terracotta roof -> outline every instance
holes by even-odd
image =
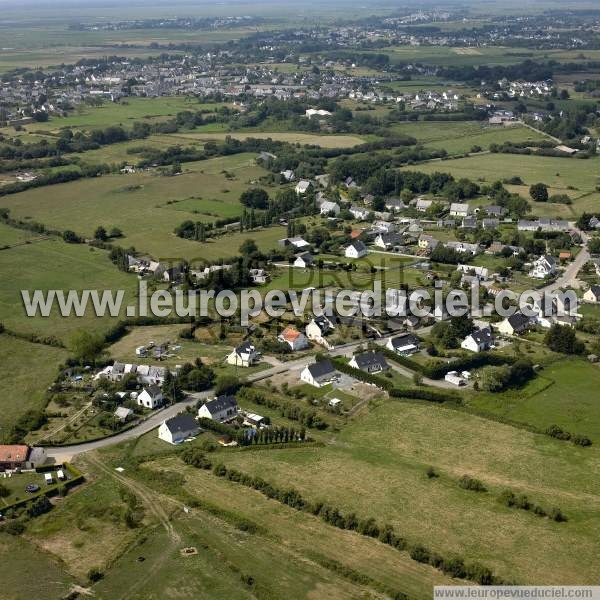
[[[292,327],[289,326],[285,328],[281,334],[281,337],[287,341],[294,341],[299,337],[300,333],[298,330]]]
[[[9,463],[25,462],[29,449],[27,445],[0,445],[0,462]]]

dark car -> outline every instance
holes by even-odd
[[[36,484],[28,484],[25,489],[26,492],[29,493],[34,493],[39,491],[40,490],[40,486]]]

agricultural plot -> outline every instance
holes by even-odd
[[[95,317],[90,307],[83,317],[62,318],[55,306],[49,317],[28,317],[25,312],[20,290],[27,290],[32,294],[34,290],[100,290],[125,290],[124,302],[131,301],[136,283],[135,278],[118,270],[109,260],[106,251],[91,248],[84,245],[69,245],[53,237],[40,242],[15,247],[0,252],[0,269],[7,283],[0,290],[0,305],[3,321],[5,326],[22,334],[37,334],[43,337],[52,336],[64,341],[72,331],[85,327],[98,331],[104,330],[117,320],[107,315],[101,318]]]
[[[199,133],[195,132],[172,134],[168,138],[179,140],[181,143],[191,141],[198,141],[202,142],[213,141],[221,141],[228,137],[243,140],[249,138],[267,139],[304,145],[314,145],[326,148],[347,148],[364,143],[365,140],[357,136],[351,135],[327,135],[309,134],[301,132],[266,132],[249,130],[244,132],[220,133]]]
[[[0,350],[3,356],[0,366],[0,440],[4,439],[9,430],[26,411],[42,409],[45,405],[44,396],[46,389],[53,381],[57,374],[59,365],[67,358],[67,352],[63,349],[32,343],[3,334],[0,338]]]
[[[508,179],[515,176],[520,176],[526,186],[519,189],[522,194],[534,183],[543,182],[551,188],[550,192],[582,195],[595,191],[596,186],[600,184],[600,176],[597,175],[600,158],[581,160],[564,158],[502,154],[487,154],[446,161],[437,161],[419,165],[418,170],[429,173],[436,171],[450,172],[455,178],[466,177],[478,182],[490,184],[497,180]],[[575,199],[572,207],[575,212],[582,212]],[[591,201],[587,201],[583,206],[588,206]],[[533,205],[535,211],[538,205]]]
[[[456,411],[429,405],[400,402],[387,402],[375,408],[359,422],[347,425],[332,444],[325,448],[281,450],[277,452],[223,453],[226,464],[284,487],[292,485],[310,500],[322,499],[346,512],[352,511],[388,523],[413,543],[420,543],[439,553],[478,561],[489,566],[501,577],[526,583],[542,582],[546,584],[572,580],[592,582],[595,578],[595,567],[581,560],[581,552],[598,552],[598,485],[587,474],[598,467],[599,457],[596,449],[582,449],[566,443]],[[569,519],[567,523],[558,523],[501,505],[496,498],[504,488],[523,493],[544,506],[559,506]],[[457,481],[464,473],[480,479],[488,489],[488,493],[477,493],[459,488]],[[428,479],[425,473],[430,464],[441,474],[437,479]]]
[[[549,364],[538,376],[517,392],[502,394],[475,394],[469,400],[469,406],[492,415],[533,426],[542,430],[552,425],[557,425],[569,432],[587,436],[595,443],[600,443],[600,411],[597,400],[597,390],[600,385],[600,368],[581,359],[562,360]]]
[[[150,122],[164,120],[174,117],[179,112],[184,111],[215,110],[226,104],[223,103],[208,104],[199,102],[196,98],[185,96],[175,96],[173,97],[149,98],[129,98],[116,102],[107,102],[99,106],[91,106],[79,105],[72,115],[65,117],[54,116],[47,122],[28,125],[27,129],[31,131],[52,132],[66,127],[87,130],[106,127],[115,125],[132,126],[135,120],[144,120]]]
[[[60,230],[71,229],[84,236],[91,237],[97,226],[102,225],[108,230],[115,226],[120,228],[125,236],[119,240],[119,245],[126,247],[133,246],[140,251],[151,253],[156,257],[211,258],[235,256],[240,243],[248,237],[255,237],[259,243],[263,237],[268,240],[261,245],[264,250],[281,237],[279,227],[266,230],[264,237],[260,232],[249,234],[232,234],[233,243],[227,236],[201,244],[175,237],[173,230],[186,219],[208,222],[220,217],[235,215],[235,210],[243,212],[238,196],[266,171],[255,164],[254,154],[241,154],[185,164],[185,173],[174,177],[163,176],[148,172],[107,176],[34,189],[2,198],[1,206],[9,208],[13,217],[24,219],[29,218]],[[179,200],[188,201],[191,211],[179,210]],[[207,208],[203,207],[201,199],[208,199]]]

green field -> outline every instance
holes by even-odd
[[[26,127],[30,132],[51,132],[67,127],[88,130],[116,125],[131,126],[135,120],[146,120],[150,122],[174,117],[178,112],[185,111],[214,110],[226,104],[220,103],[211,104],[201,103],[198,99],[188,96],[176,96],[172,97],[148,98],[129,97],[116,102],[106,102],[97,107],[79,104],[73,113],[66,117],[53,116],[48,122],[31,124]]]
[[[385,402],[363,419],[345,427],[335,442],[323,448],[227,454],[227,464],[282,486],[292,485],[310,500],[323,499],[346,512],[351,511],[389,523],[414,543],[421,543],[435,551],[482,562],[506,579],[527,583],[541,582],[545,584],[569,581],[595,581],[595,567],[580,558],[582,554],[598,552],[598,483],[587,475],[599,466],[597,449],[579,449],[568,444],[444,408],[398,402]],[[525,494],[543,505],[558,506],[570,517],[567,524],[559,524],[499,505],[495,496],[506,487]],[[490,493],[478,494],[460,489],[455,481],[465,473],[484,481]],[[431,464],[441,473],[439,479],[429,481],[424,473]]]
[[[555,424],[570,432],[588,436],[595,443],[600,443],[600,408],[597,401],[597,390],[600,385],[600,368],[582,359],[563,359],[555,362],[546,367],[537,378],[533,380],[517,393],[493,394],[476,394],[469,401],[469,405],[478,410],[507,419],[532,425],[542,430],[551,425]]]
[[[265,231],[231,235],[201,244],[176,237],[172,231],[186,219],[212,221],[216,218],[241,214],[240,194],[266,171],[255,164],[254,154],[240,154],[193,163],[186,163],[184,173],[175,177],[161,176],[153,172],[142,172],[126,175],[113,175],[61,184],[46,188],[37,188],[2,198],[0,205],[9,208],[13,217],[24,219],[29,218],[60,230],[71,229],[90,238],[98,225],[102,225],[109,229],[117,225],[125,234],[118,244],[124,247],[133,246],[139,251],[151,253],[155,257],[205,258],[234,257],[241,242],[248,237],[255,237],[263,249],[274,247],[276,240],[283,237],[281,228],[271,228]],[[188,211],[180,208],[179,201],[187,203]],[[202,203],[204,199],[208,201],[205,208]]]
[[[4,439],[10,428],[27,410],[43,408],[45,404],[44,399],[44,394],[47,388],[54,380],[58,373],[58,367],[67,357],[67,352],[62,349],[24,341],[4,334],[0,336],[0,350],[4,358],[0,362],[0,440]]]
[[[267,139],[304,145],[315,145],[326,148],[345,148],[354,146],[365,142],[362,138],[352,135],[323,135],[309,134],[301,132],[256,132],[249,130],[242,133],[191,133],[175,134],[168,136],[173,140],[179,140],[180,143],[192,141],[222,141],[227,137],[243,140],[249,138]]]
[[[102,318],[95,317],[89,309],[83,317],[72,317],[68,319],[60,316],[56,306],[49,317],[28,317],[25,312],[20,290],[29,290],[30,294],[35,290],[122,290],[126,292],[124,301],[131,300],[136,283],[136,278],[120,271],[108,260],[106,251],[91,248],[87,246],[67,244],[55,238],[50,238],[40,242],[15,247],[0,252],[0,269],[7,283],[0,290],[0,306],[3,322],[6,327],[24,334],[38,334],[42,336],[51,336],[65,340],[72,331],[85,327],[100,331],[104,330],[117,320],[107,315]]]
[[[600,181],[600,175],[597,174],[600,163],[600,158],[585,160],[563,158],[501,154],[487,154],[447,161],[426,163],[418,166],[419,170],[425,172],[441,171],[450,173],[457,178],[468,177],[475,181],[491,183],[499,179],[508,178],[519,175],[527,186],[540,181],[557,190],[566,191],[569,185],[582,192],[593,191]]]

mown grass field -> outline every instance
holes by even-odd
[[[37,334],[43,336],[53,336],[64,341],[75,329],[88,328],[98,331],[104,330],[117,320],[109,316],[97,319],[90,308],[83,317],[63,318],[55,306],[49,317],[28,317],[25,311],[20,290],[28,290],[31,296],[34,290],[78,290],[125,290],[124,302],[131,301],[137,281],[134,277],[119,271],[109,260],[106,251],[91,248],[85,245],[73,245],[64,243],[55,237],[43,241],[11,248],[0,252],[0,269],[5,279],[5,284],[0,290],[0,306],[3,322],[6,327],[24,334]]]
[[[447,161],[433,162],[419,165],[418,169],[425,172],[440,171],[448,172],[457,177],[468,177],[476,181],[491,183],[499,179],[509,178],[515,176],[520,176],[526,185],[541,182],[558,190],[567,190],[569,185],[582,192],[587,191],[593,191],[600,181],[600,176],[597,169],[600,164],[600,158],[584,160],[565,158],[500,154],[486,154]]]
[[[65,350],[25,341],[3,334],[0,338],[0,348],[3,358],[0,362],[0,440],[4,440],[11,427],[27,410],[44,408],[44,394],[47,388],[53,381],[57,374],[59,365],[68,357]]]
[[[255,132],[250,130],[245,132],[219,133],[194,133],[196,132],[174,134],[167,136],[173,140],[180,140],[180,143],[191,141],[199,141],[204,142],[213,140],[218,141],[223,141],[227,136],[237,139],[243,140],[249,138],[267,139],[304,145],[314,145],[326,148],[348,148],[365,142],[363,138],[353,135],[326,135],[310,134],[302,132]]]
[[[236,255],[238,247],[244,239],[254,236],[264,249],[273,247],[277,239],[284,237],[279,228],[271,228],[265,231],[231,235],[201,244],[176,237],[172,231],[186,219],[208,222],[220,217],[231,216],[243,212],[238,196],[267,171],[255,164],[254,154],[240,154],[186,164],[184,173],[174,177],[162,176],[147,171],[126,175],[112,175],[30,190],[1,198],[0,206],[9,208],[13,217],[24,219],[30,218],[58,230],[71,229],[84,236],[91,237],[97,226],[102,225],[109,230],[115,226],[120,228],[125,236],[117,242],[124,247],[134,246],[139,251],[151,253],[156,257],[187,258],[199,257],[209,259]],[[179,201],[184,201],[190,210],[182,210]]]
[[[322,499],[347,512],[351,511],[392,524],[405,537],[446,555],[457,555],[486,564],[502,577],[522,583],[592,582],[595,578],[595,567],[580,557],[598,552],[598,482],[588,476],[598,465],[600,458],[595,448],[584,449],[515,428],[436,406],[388,401],[370,410],[369,415],[344,428],[334,442],[323,448],[224,454],[225,463],[285,487],[292,485],[310,500]],[[559,506],[570,520],[566,523],[558,523],[501,505],[496,498],[506,488],[526,495],[544,506]],[[484,481],[489,492],[481,494],[461,489],[456,482],[465,473]],[[440,472],[439,479],[429,480],[424,473],[430,464]]]

